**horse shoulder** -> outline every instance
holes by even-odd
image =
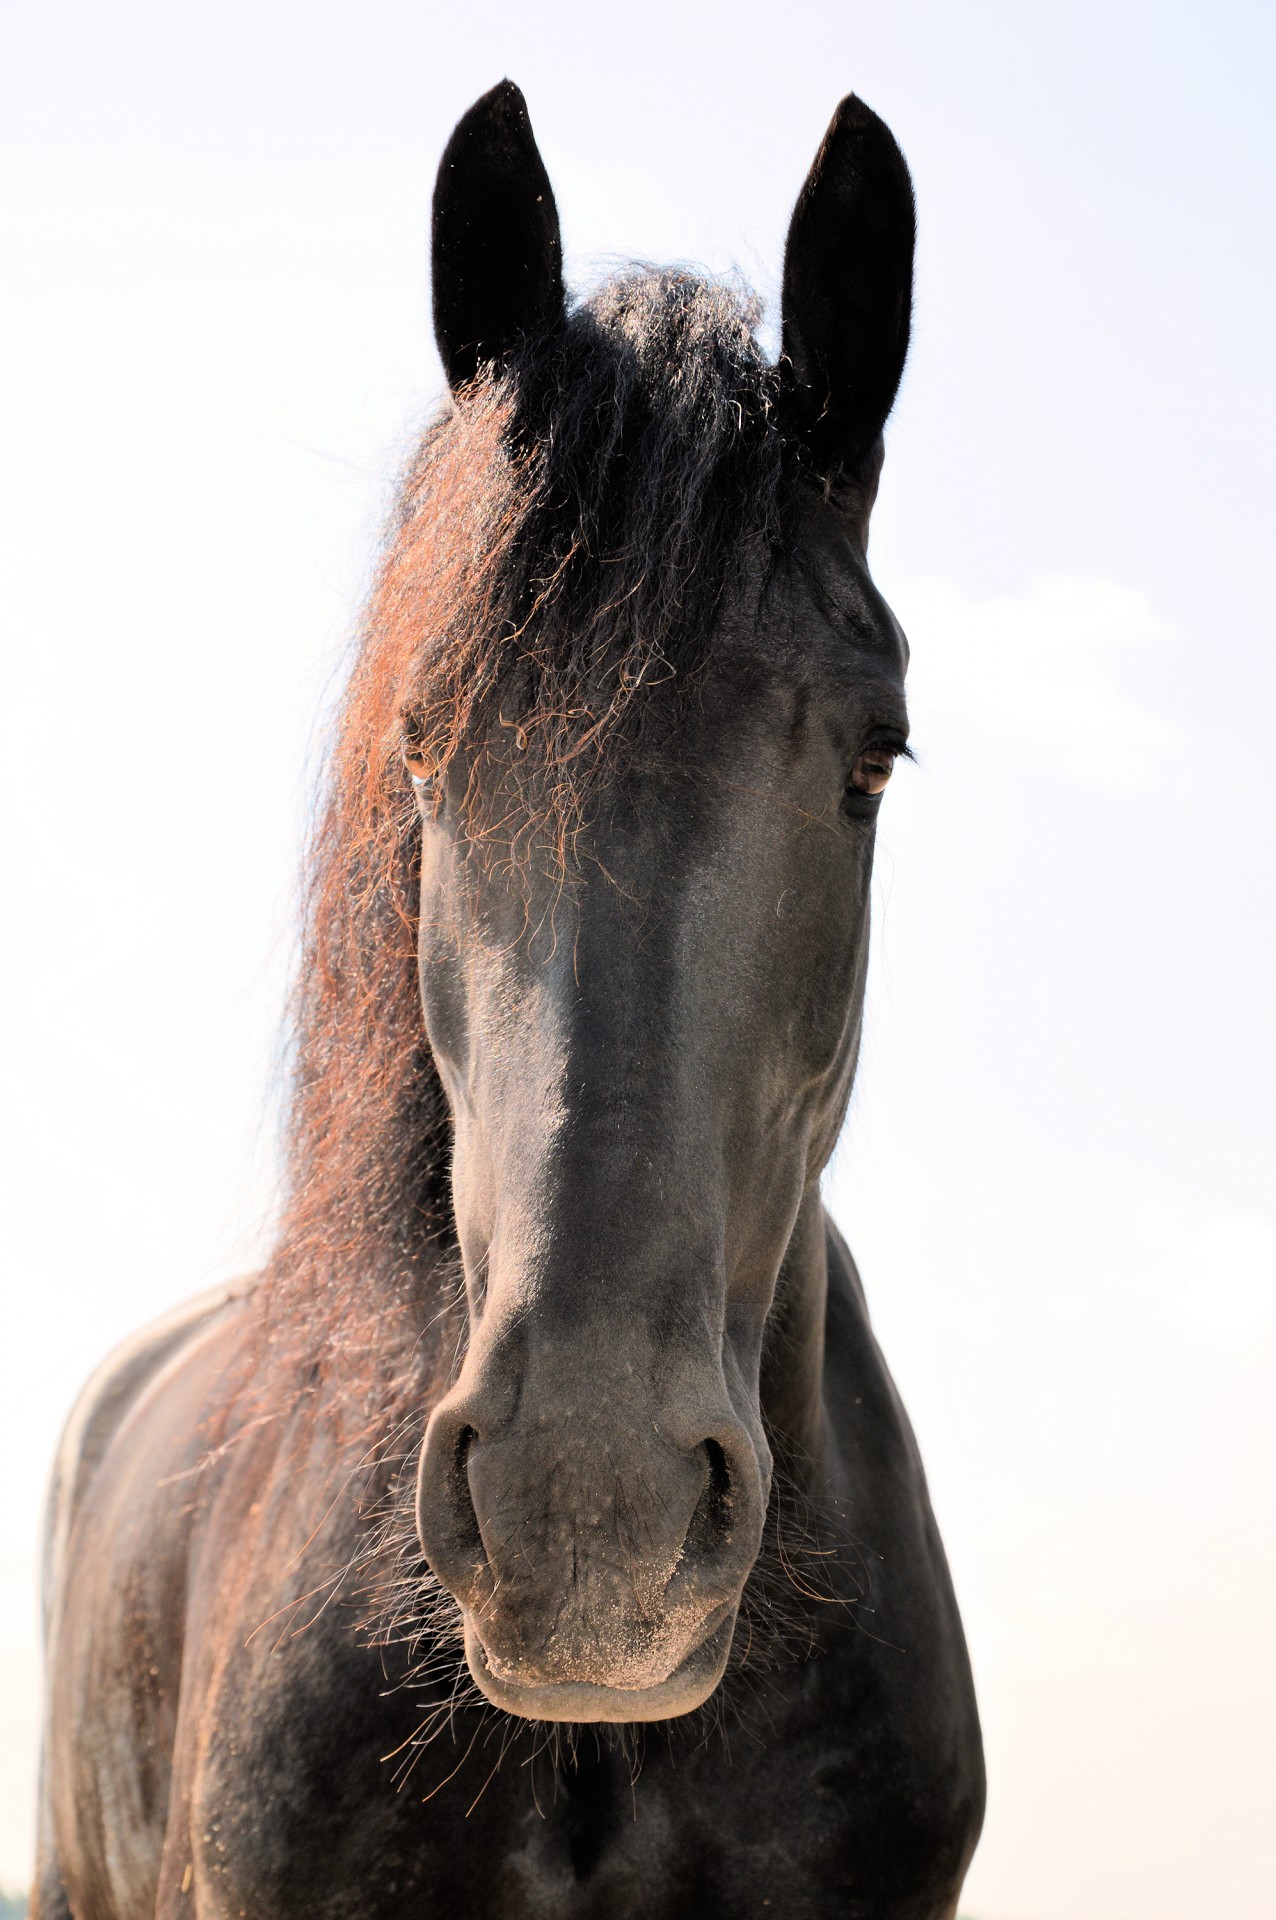
[[[180,1585],[190,1497],[181,1486],[168,1491],[166,1475],[184,1483],[200,1449],[201,1391],[218,1368],[219,1335],[233,1334],[235,1317],[253,1282],[227,1284],[189,1301],[118,1348],[91,1377],[72,1411],[57,1455],[48,1503],[45,1540],[46,1727],[39,1821],[35,1913],[50,1920],[65,1914],[147,1911],[153,1904],[159,1849],[165,1825],[171,1739],[181,1657]]]
[[[43,1573],[43,1603],[47,1634],[64,1575],[66,1548],[88,1488],[115,1435],[148,1385],[189,1343],[219,1321],[254,1290],[255,1275],[208,1289],[145,1325],[114,1349],[98,1366],[83,1387],[64,1426],[54,1462],[45,1509]]]

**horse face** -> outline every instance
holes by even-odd
[[[904,639],[869,580],[863,553],[885,422],[907,350],[913,223],[909,174],[887,129],[852,96],[839,109],[796,206],[784,266],[784,360],[776,381],[776,434],[797,469],[787,551],[763,593],[736,587],[694,686],[650,690],[650,713],[624,769],[594,798],[567,877],[527,831],[517,873],[465,825],[476,765],[502,786],[487,814],[520,824],[519,770],[489,743],[422,805],[420,977],[426,1027],[454,1122],[453,1198],[468,1291],[469,1347],[457,1382],[431,1413],[420,1466],[417,1525],[431,1568],[462,1606],[470,1671],[494,1703],[531,1718],[637,1721],[688,1712],[711,1694],[725,1668],[742,1591],[760,1548],[773,1468],[759,1389],[764,1332],[796,1224],[836,1138],[854,1072],[865,975],[872,838],[879,791],[904,740]],[[506,83],[470,110],[446,149],[434,201],[435,320],[444,365],[462,400],[477,369],[501,365],[523,339],[552,340],[564,310],[557,215],[520,94]],[[803,1258],[823,1262],[818,1231]]]
[[[632,1720],[670,1716],[700,1704],[722,1676],[743,1586],[759,1550],[773,1464],[758,1397],[764,1331],[797,1217],[837,1137],[855,1066],[867,953],[869,884],[877,794],[904,739],[903,640],[844,528],[822,506],[810,511],[801,560],[770,593],[762,632],[725,625],[715,667],[659,746],[600,802],[568,885],[533,860],[516,874],[459,830],[460,804],[424,805],[420,975],[427,1030],[454,1119],[453,1195],[469,1295],[470,1341],[461,1376],[431,1417],[420,1475],[418,1521],[429,1562],[464,1608],[470,1669],[489,1698],[529,1717]]]

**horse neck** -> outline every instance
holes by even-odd
[[[808,1191],[800,1207],[777,1282],[776,1302],[767,1325],[761,1371],[761,1405],[779,1465],[789,1478],[813,1490],[827,1472],[827,1420],[824,1396],[825,1321],[828,1281],[825,1217],[818,1184]]]

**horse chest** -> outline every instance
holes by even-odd
[[[754,1914],[901,1916],[938,1911],[911,1903],[861,1907],[852,1899],[854,1830],[860,1823],[818,1771],[776,1752],[744,1772],[723,1765],[683,1772],[658,1764],[633,1783],[625,1757],[603,1753],[536,1785],[522,1767],[473,1812],[449,1792],[424,1805],[415,1794],[396,1796],[393,1805],[243,1806],[235,1818],[208,1821],[196,1849],[200,1915],[288,1920],[303,1912],[344,1920],[393,1920],[446,1914],[454,1920],[534,1920],[736,1920]],[[482,1789],[482,1768],[465,1778],[466,1797]]]
[[[273,1695],[255,1688],[251,1713],[237,1714],[226,1697],[219,1704],[223,1738],[203,1756],[191,1821],[189,1892],[204,1920],[293,1920],[301,1913],[337,1920],[398,1920],[446,1914],[449,1920],[742,1920],[742,1916],[863,1916],[863,1920],[937,1920],[946,1910],[953,1868],[967,1848],[959,1779],[935,1785],[902,1748],[871,1727],[847,1742],[834,1661],[776,1688],[763,1723],[747,1708],[730,1731],[648,1728],[637,1751],[604,1730],[580,1729],[574,1757],[561,1745],[555,1757],[543,1729],[509,1730],[496,1715],[463,1711],[399,1782],[386,1755],[413,1720],[362,1686],[299,1704],[290,1687]],[[166,1877],[176,1896],[181,1887],[173,1860]],[[178,1897],[160,1912],[190,1910]],[[232,1743],[223,1736],[237,1718],[242,1723]]]

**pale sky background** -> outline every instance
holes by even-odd
[[[860,1257],[880,1333],[919,1431],[971,1641],[990,1759],[989,1819],[963,1906],[980,1920],[1271,1920],[1276,1879],[1276,1411],[1276,1039],[1273,1022],[1276,423],[1272,376],[1275,10],[1255,4],[912,4],[419,6],[49,0],[9,12],[0,85],[0,218],[7,290],[0,316],[3,709],[4,1359],[0,1403],[0,1880],[27,1874],[37,1718],[34,1546],[41,1487],[59,1423],[86,1371],[136,1323],[256,1257],[271,1207],[272,1068],[309,753],[354,620],[396,467],[440,382],[427,321],[426,220],[434,167],[455,117],[506,72],[526,90],[578,275],[624,255],[739,266],[774,302],[786,215],[838,97],[854,87],[890,121],[914,168],[921,215],[915,346],[890,438],[873,564],[912,638],[915,768],[901,769],[882,814],[867,1056],[827,1195]]]

